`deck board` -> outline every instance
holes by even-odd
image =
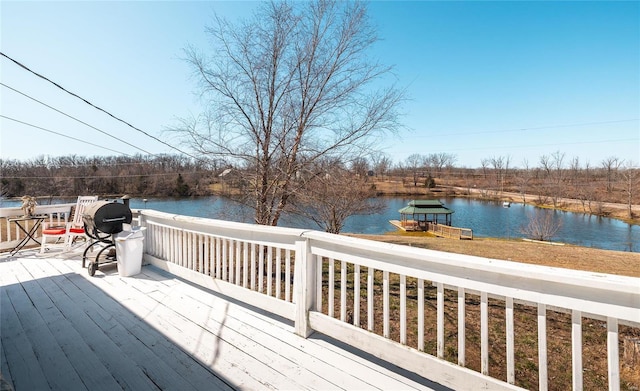
[[[101,292],[88,296],[85,292],[76,289],[65,279],[46,279],[54,281],[55,285],[64,291],[71,300],[67,303],[61,303],[69,314],[69,320],[75,324],[83,324],[83,334],[89,336],[85,343],[92,343],[98,333],[101,339],[118,347],[120,349],[108,349],[109,354],[105,359],[109,366],[116,369],[117,373],[121,372],[126,365],[125,371],[131,376],[135,375],[143,378],[144,385],[132,385],[132,387],[143,386],[154,388],[156,384],[164,389],[182,386],[183,389],[193,389],[197,387],[188,387],[184,377],[177,367],[167,364],[163,358],[161,349],[151,348],[149,344],[145,344],[139,336],[146,333],[146,328],[141,331],[139,325],[131,321],[132,315],[124,311],[118,311],[119,306],[115,306],[107,300],[101,304],[100,299],[110,299]],[[125,384],[130,380],[125,376],[121,376],[117,380]],[[134,360],[128,359],[123,361],[122,357],[134,357]],[[78,313],[77,308],[83,309],[82,313]],[[116,311],[106,312],[114,307]],[[154,340],[161,339],[161,336],[156,336]],[[101,345],[96,344],[99,349]]]
[[[0,257],[0,345],[2,378],[17,390],[44,389],[130,389],[143,390],[166,389],[194,390],[211,389],[434,389],[433,384],[421,377],[367,357],[318,335],[305,339],[296,335],[290,322],[181,280],[173,275],[147,265],[137,277],[119,278],[114,265],[104,267],[93,277],[89,277],[77,259],[40,258],[34,255],[20,258]]]

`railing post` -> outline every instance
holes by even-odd
[[[149,249],[153,249],[154,247],[151,242],[152,236],[151,232],[147,229],[143,230],[144,235],[143,248],[143,264],[148,264],[144,260],[144,254],[150,253]],[[137,211],[138,217],[138,227],[147,227],[146,217],[144,215],[140,210]]]
[[[315,302],[316,288],[316,268],[313,255],[311,254],[309,239],[296,241],[294,280],[294,299],[296,311],[295,318],[295,333],[305,338],[311,334],[312,330],[309,324],[309,311],[312,309]]]

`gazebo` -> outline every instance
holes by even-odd
[[[401,217],[401,223],[403,227],[408,227],[413,225],[415,229],[427,230],[427,223],[443,224],[451,227],[452,220],[451,215],[455,212],[446,207],[438,200],[411,200],[407,206],[399,210]],[[444,215],[444,218],[440,217]]]

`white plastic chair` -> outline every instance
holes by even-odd
[[[81,236],[85,238],[84,224],[82,218],[85,208],[89,205],[98,200],[98,196],[79,196],[75,208],[73,219],[69,222],[65,217],[65,225],[61,226],[59,222],[43,222],[42,229],[42,236],[40,253],[44,253],[53,244],[47,240],[54,240],[53,246],[63,238],[64,251],[70,250],[75,239]]]

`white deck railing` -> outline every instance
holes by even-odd
[[[293,321],[297,333],[305,337],[315,330],[454,389],[517,389],[516,385],[543,390],[571,386],[577,391],[583,388],[583,375],[594,366],[583,362],[583,344],[600,344],[607,363],[606,382],[610,390],[620,390],[621,374],[619,327],[640,328],[640,279],[531,265],[427,250],[305,230],[253,225],[175,215],[149,210],[136,212],[139,224],[146,227],[145,260],[177,275]],[[563,342],[571,357],[557,357],[557,338],[562,332],[562,321],[569,337]],[[556,385],[560,373],[569,378],[569,385]],[[532,357],[526,356],[527,347],[535,351]],[[480,357],[473,364],[469,357]],[[591,329],[601,327],[603,332]]]
[[[2,221],[0,232],[0,250],[10,249],[17,245],[24,236],[17,225],[7,220],[13,217],[19,217],[24,215],[24,211],[19,207],[12,207],[8,208],[0,208],[0,218]],[[43,205],[37,205],[34,214],[39,215],[47,215],[49,221],[55,221],[62,222],[68,220],[71,210],[75,203],[69,203],[65,204]],[[33,227],[34,221],[27,220],[23,222],[24,228],[28,231]],[[36,237],[41,237],[41,226],[35,234]]]

